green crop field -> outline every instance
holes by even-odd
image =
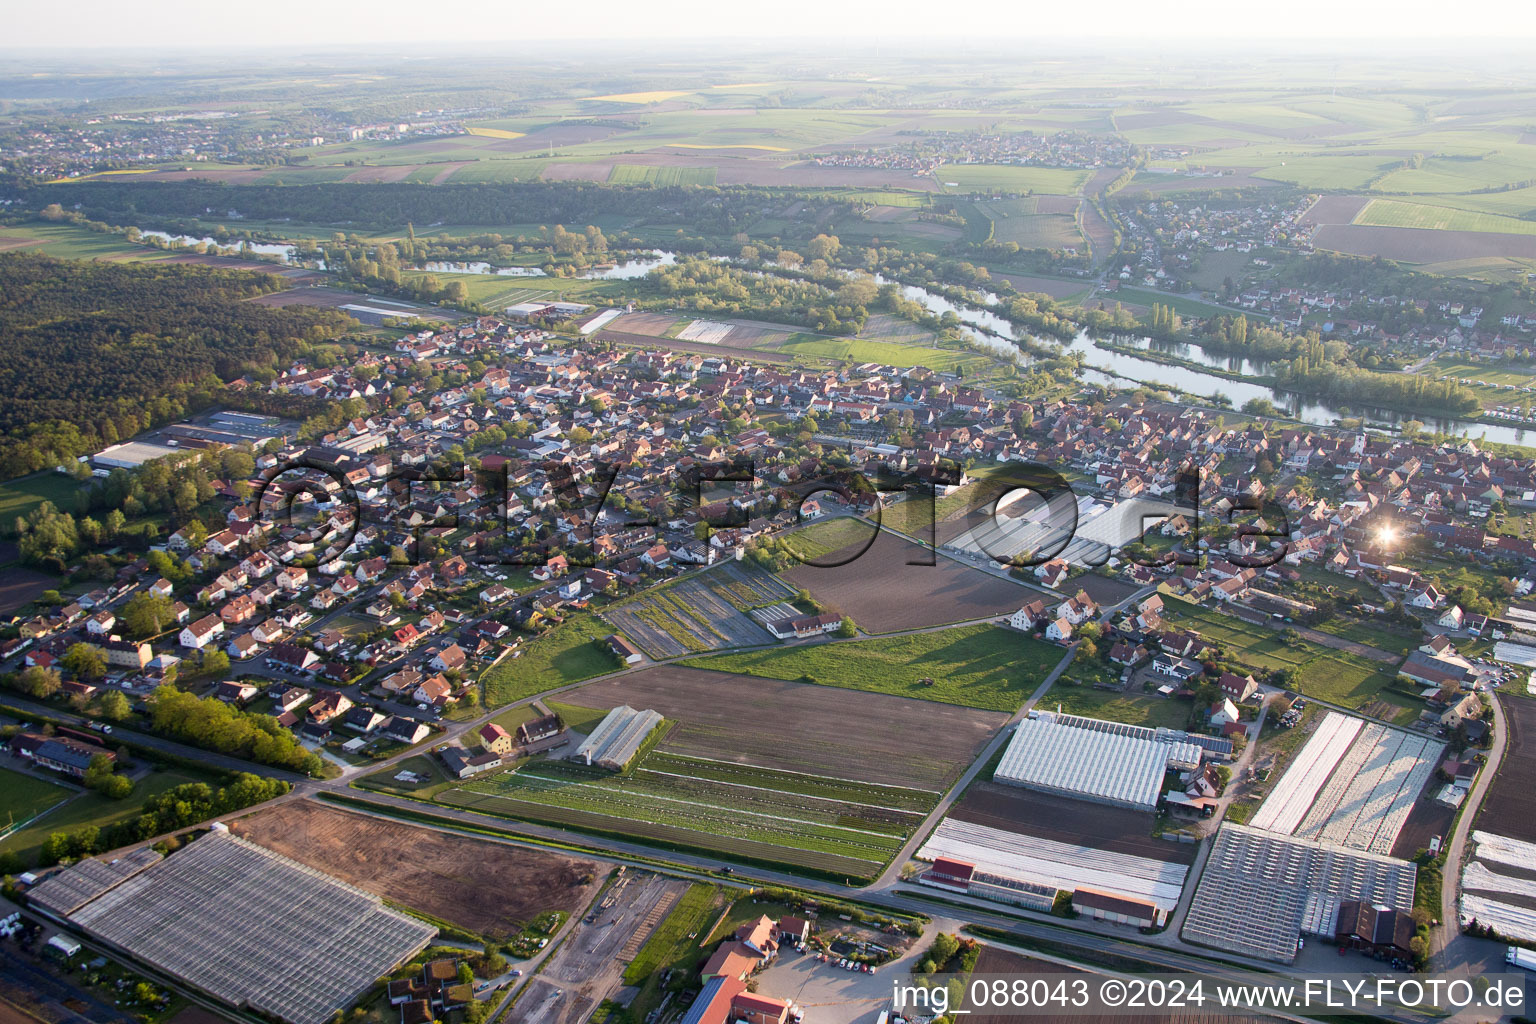
[[[1018,633],[985,624],[871,640],[838,642],[689,659],[681,664],[699,668],[863,690],[999,711],[1015,711],[1062,656],[1060,648]]]
[[[935,794],[736,764],[728,764],[651,751],[627,775],[563,761],[541,761],[441,794],[440,801],[485,812],[595,831],[619,833],[693,849],[709,849],[765,861],[869,878],[900,849],[934,803]]]
[[[713,185],[716,179],[717,169],[713,167],[693,167],[617,164],[612,167],[608,179],[609,184],[633,184],[646,183],[662,186],[687,185]]]
[[[1383,199],[1374,199],[1363,207],[1354,219],[1353,224],[1455,231],[1469,231],[1536,235],[1536,221],[1531,221],[1439,206]]]
[[[1007,165],[965,164],[945,164],[934,175],[947,192],[1011,192],[1068,195],[1078,194],[1091,175],[1085,170]]]

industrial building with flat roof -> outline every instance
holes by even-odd
[[[665,719],[655,710],[638,711],[625,704],[611,710],[571,755],[571,759],[621,772],[634,757],[649,736]]]
[[[34,905],[72,923],[97,942],[140,960],[164,974],[203,991],[230,1006],[294,1024],[325,1024],[382,977],[426,947],[438,929],[385,906],[378,897],[217,829],[168,857],[142,849],[111,863],[89,859],[39,883],[28,895]]]
[[[1220,827],[1183,925],[1183,938],[1211,947],[1283,963],[1293,962],[1302,934],[1335,938],[1340,906],[1355,901],[1407,912],[1413,907],[1417,869],[1412,863],[1373,853],[1227,823]]]
[[[1020,720],[993,778],[1001,783],[1103,803],[1155,811],[1167,770],[1191,771],[1200,765],[1203,749],[1180,732],[1146,728],[1069,715],[1042,713]]]

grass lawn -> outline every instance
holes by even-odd
[[[361,778],[355,784],[362,788],[408,797],[428,799],[435,795],[440,789],[457,784],[459,780],[451,778],[444,772],[436,758],[423,754],[403,760],[392,766]],[[394,776],[403,771],[409,771],[425,780],[419,783],[397,781]]]
[[[1214,315],[1231,315],[1230,311],[1224,310],[1220,307],[1194,299],[1182,296],[1163,293],[1152,289],[1122,287],[1113,295],[1121,301],[1135,305],[1150,306],[1154,304],[1169,306],[1182,316],[1207,317]]]
[[[1063,655],[1059,648],[1016,632],[988,625],[979,625],[872,640],[822,643],[807,646],[694,658],[681,663],[694,667],[792,681],[802,681],[1000,711],[1015,711]]]
[[[600,640],[613,633],[612,629],[592,615],[580,613],[522,646],[515,656],[509,656],[483,675],[486,706],[495,707],[557,687],[616,670],[621,666]]]
[[[75,791],[36,776],[0,768],[0,781],[7,794],[4,820],[0,820],[0,827],[4,827],[12,822],[25,821],[39,813],[52,807],[74,795]]]
[[[707,883],[695,883],[678,901],[661,925],[657,927],[625,970],[624,979],[627,984],[640,984],[666,967],[692,967],[695,960],[706,957],[713,952],[700,946],[699,933],[710,926],[718,915],[723,900],[721,887]],[[690,978],[693,971],[684,971]]]
[[[839,360],[853,362],[875,362],[898,367],[923,366],[935,371],[949,372],[960,366],[969,374],[984,370],[993,362],[989,357],[969,351],[937,349],[928,347],[862,339],[834,339],[798,332],[777,347],[775,351],[805,358]]]
[[[559,715],[569,730],[588,735],[601,721],[608,714],[610,709],[597,709],[584,706],[547,701],[547,705],[551,711]]]
[[[783,536],[784,546],[796,557],[804,561],[810,561],[846,547],[867,544],[874,534],[874,527],[860,520],[849,517],[839,517],[813,524]]]
[[[1164,599],[1169,618],[1180,626],[1194,629],[1207,641],[1222,648],[1229,657],[1254,671],[1291,670],[1296,671],[1296,686],[1304,695],[1328,701],[1347,708],[1358,709],[1377,699],[1382,690],[1392,683],[1396,676],[1395,667],[1304,641],[1288,646],[1280,632],[1183,601],[1165,594]]]
[[[1055,683],[1037,705],[1037,710],[1054,711],[1076,715],[1153,728],[1162,727],[1181,729],[1188,724],[1191,707],[1189,702],[1152,696],[1100,690],[1080,685],[1068,685],[1064,679]]]
[[[51,471],[44,471],[10,480],[0,485],[0,523],[8,534],[16,516],[25,516],[44,501],[52,502],[63,511],[74,513],[75,497],[81,486],[71,477]]]
[[[125,800],[113,800],[93,792],[86,792],[34,824],[19,830],[0,843],[0,850],[17,854],[26,864],[34,863],[40,847],[51,833],[68,832],[90,825],[105,826],[136,816],[147,799],[186,783],[203,782],[214,784],[211,780],[188,771],[174,769],[157,771],[142,779],[136,780],[133,793]]]

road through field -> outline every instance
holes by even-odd
[[[1071,663],[1079,645],[1075,642],[1068,647],[1060,661],[1042,681],[1030,697],[988,744],[938,803],[870,888],[888,889],[900,881],[902,868],[957,800],[971,782],[997,751],[1012,735],[1012,730],[1034,707]]]

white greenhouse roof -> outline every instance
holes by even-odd
[[[425,947],[438,929],[384,906],[379,897],[224,832],[215,831],[117,882],[71,913],[69,918],[86,932],[227,1003],[293,1024],[325,1024],[379,978]]]
[[[1160,737],[1154,730],[1068,715],[1042,715],[1020,721],[994,776],[995,781],[1119,804],[1155,809],[1169,761],[1199,764],[1201,748],[1186,741]]]

